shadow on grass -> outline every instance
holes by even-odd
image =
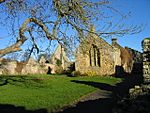
[[[111,91],[111,95],[110,93],[109,97],[104,98],[103,96],[102,99],[100,95],[99,94],[100,98],[93,100],[89,100],[77,103],[76,105],[72,106],[67,108],[62,111],[56,112],[59,113],[113,113],[113,109],[117,103],[117,101],[123,98],[128,96],[129,92],[128,92],[130,88],[134,87],[134,85],[137,85],[141,83],[142,81],[142,76],[140,75],[125,75],[124,77],[123,75],[123,80],[122,82],[117,84],[114,86],[109,85],[109,84],[94,82],[88,81],[84,81],[72,80],[72,82],[79,84],[83,84],[87,85],[100,89],[100,90]]]
[[[33,111],[29,110],[27,110],[23,107],[16,107],[12,105],[1,105],[0,103],[0,113],[47,113],[47,110],[43,109]]]
[[[120,99],[123,97],[128,95],[128,92],[129,88],[133,87],[133,86],[141,83],[141,79],[140,76],[132,75],[126,75],[128,76],[124,76],[124,80],[120,83],[116,84],[116,86],[112,86],[108,84],[95,82],[87,81],[72,80],[71,82],[73,82],[79,84],[83,84],[87,85],[103,90],[107,91],[111,91],[112,93],[108,96],[110,97],[105,98],[101,98],[93,100],[89,100],[77,103],[75,106],[69,107],[68,107],[62,111],[56,113],[112,113],[113,106],[114,108],[116,104],[118,99]],[[0,105],[0,113],[48,113],[46,109],[34,110],[36,111],[27,110],[23,107],[16,107],[12,105]],[[12,85],[17,82],[25,83],[26,81],[30,80],[35,82],[39,82],[40,81],[32,78],[32,77],[30,78],[22,76],[17,79],[14,77],[0,77],[0,86],[3,86],[8,84],[12,84]]]
[[[24,86],[29,87],[27,86],[33,87],[31,86],[36,87],[42,87],[41,83],[42,85],[42,80],[39,78],[34,77],[30,76],[0,76],[0,86],[4,86],[9,84],[19,86]]]
[[[23,87],[21,86],[25,87],[23,86],[28,87],[42,87],[41,85],[41,81],[43,81],[35,77],[23,76],[0,76],[0,87],[7,85],[13,85]],[[47,113],[47,110],[46,109],[42,109],[33,111],[31,110],[27,110],[23,107],[18,107],[17,105],[17,107],[13,105],[5,104],[0,104],[0,113]],[[4,98],[2,97],[0,97],[0,98]]]

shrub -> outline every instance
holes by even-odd
[[[73,77],[80,76],[82,74],[78,71],[73,71],[71,74]]]
[[[60,66],[56,66],[56,72],[55,70],[56,74],[63,74],[64,72],[63,68]]]
[[[73,72],[70,70],[64,70],[64,74],[71,74]]]
[[[90,70],[86,72],[85,75],[89,76],[93,76],[97,75],[95,71]]]
[[[57,59],[56,60],[56,64],[57,66],[61,66],[62,64],[61,60]]]

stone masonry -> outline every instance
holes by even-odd
[[[111,75],[115,73],[116,67],[116,66],[120,67],[121,65],[120,50],[118,48],[114,47],[106,42],[106,41],[99,37],[93,34],[89,34],[86,40],[82,42],[78,48],[76,55],[76,59],[75,66],[76,71],[78,71],[82,74],[91,75]]]
[[[146,38],[142,41],[143,53],[143,76],[144,80],[143,83],[138,86],[137,84],[134,88],[129,89],[129,98],[125,98],[118,102],[117,107],[115,108],[113,113],[149,113],[150,109],[150,100],[149,102],[150,94],[150,38]],[[138,54],[137,51],[136,53]]]
[[[142,43],[143,51],[143,71],[144,83],[147,83],[145,84],[150,83],[150,38],[145,38]]]
[[[51,57],[50,59],[50,63],[54,65],[59,65],[62,66],[63,69],[66,70],[70,64],[70,63],[67,56],[65,51],[63,47],[59,44],[54,53]],[[58,63],[59,63],[60,64],[58,64]]]
[[[125,73],[131,73],[133,69],[133,65],[135,67],[134,63],[142,63],[141,57],[142,55],[141,53],[129,48],[125,47],[125,48],[121,46],[117,43],[117,39],[113,38],[112,41],[112,45],[108,43],[104,40],[96,35],[91,33],[89,33],[86,39],[82,42],[80,44],[77,50],[76,56],[75,69],[75,70],[80,72],[81,74],[92,75],[119,75]]]
[[[27,61],[23,62],[13,61],[3,58],[0,59],[0,75],[8,75],[8,74],[12,75],[16,75],[23,74],[21,75],[34,74],[55,74],[57,70],[59,66],[62,67],[64,71],[68,69],[66,68],[70,66],[70,63],[65,53],[64,48],[63,49],[61,45],[58,45],[58,46],[56,50],[53,55],[52,55],[50,59],[50,63],[45,61],[47,60],[45,59],[43,55],[38,62],[33,59],[34,58],[29,58]],[[58,67],[58,64],[56,63],[60,63],[60,64]],[[56,61],[60,61],[58,62]]]

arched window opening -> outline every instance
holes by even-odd
[[[91,50],[90,48],[89,52],[90,66],[99,66],[100,68],[100,52],[98,48],[96,47],[98,46],[92,45]]]

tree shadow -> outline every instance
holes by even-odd
[[[48,113],[46,109],[34,110],[35,111],[29,110],[27,110],[23,107],[17,107],[13,105],[9,105],[5,104],[6,105],[2,104],[4,105],[0,104],[0,113]]]
[[[25,87],[23,86],[28,87],[42,87],[41,82],[42,80],[40,78],[25,76],[0,76],[0,87],[8,85],[13,85],[23,87],[21,86]],[[26,110],[25,107],[20,107],[20,106],[18,107],[17,105],[17,107],[13,105],[7,104],[0,104],[0,113],[48,113],[46,109],[32,110]]]
[[[76,104],[76,105],[68,107],[65,107],[67,108],[63,110],[56,113],[113,113],[113,109],[116,105],[118,100],[120,100],[125,97],[128,97],[129,91],[129,89],[135,86],[136,85],[140,84],[142,82],[141,78],[137,78],[142,76],[132,75],[127,74],[129,75],[124,76],[126,75],[123,76],[123,81],[120,83],[118,83],[114,86],[112,86],[108,84],[95,82],[87,81],[72,80],[72,82],[79,84],[83,84],[91,86],[99,89],[102,90],[106,91],[111,92],[108,98],[108,95],[106,98],[99,96],[99,98],[94,100],[81,101]]]
[[[6,75],[8,76],[0,76],[0,86],[4,86],[9,84],[17,86],[24,86],[29,87],[27,86],[39,87],[43,87],[42,84],[43,80],[39,78],[30,76],[10,76]]]

